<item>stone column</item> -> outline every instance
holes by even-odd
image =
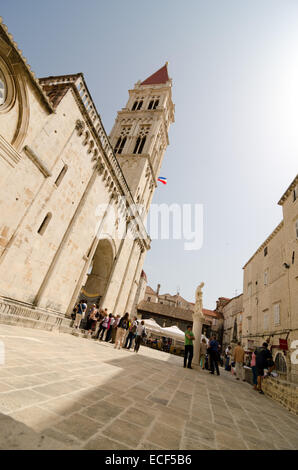
[[[136,266],[134,274],[126,304],[125,309],[125,311],[130,311],[132,307],[133,298],[135,297],[136,293],[137,286],[136,285],[136,279],[138,279],[139,278],[141,273],[140,270],[143,264],[143,260],[145,253],[145,251],[140,249],[140,252],[138,260]],[[134,315],[134,312],[131,312],[132,315]]]
[[[201,283],[196,290],[196,299],[194,311],[193,316],[193,332],[195,337],[194,346],[194,350],[193,365],[199,365],[200,355],[200,347],[201,341],[202,327],[204,316],[203,318],[202,288],[205,283]]]
[[[132,247],[129,256],[126,266],[124,274],[122,278],[122,280],[118,293],[115,303],[113,311],[113,314],[117,314],[117,311],[119,303],[123,290],[127,275],[131,264],[131,260],[133,259],[133,255],[135,248],[137,245],[136,241],[134,239],[132,245]],[[123,314],[126,312],[120,312]]]

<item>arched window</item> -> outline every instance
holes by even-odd
[[[7,94],[7,87],[6,82],[3,74],[0,69],[0,106],[5,103],[6,98]]]
[[[87,275],[90,275],[92,273],[94,262],[94,258],[91,262],[87,272]]]
[[[136,141],[136,143],[133,154],[141,154],[143,150],[146,141],[146,137],[149,133],[150,129],[150,125],[145,124],[147,125],[141,125],[139,135]]]
[[[287,373],[287,367],[285,358],[283,354],[278,352],[275,358],[275,363],[276,371],[280,373],[285,374]]]
[[[155,109],[157,108],[159,104],[159,100],[157,100],[159,99],[155,100],[154,99],[150,101],[148,106],[148,110]]]
[[[154,109],[153,110],[157,108],[159,104],[159,100],[160,96],[152,96],[148,106],[148,110]]]
[[[143,104],[143,99],[145,98],[141,97],[141,98],[138,97],[134,103],[132,107],[133,112],[135,110],[139,110],[141,109]]]
[[[48,212],[43,221],[38,230],[38,234],[43,235],[52,217],[52,213]]]
[[[136,154],[141,154],[145,144],[146,140],[146,136],[142,137],[138,137],[136,143],[135,148],[133,153]]]
[[[64,177],[68,169],[68,166],[69,165],[65,164],[59,174],[57,178],[56,179],[54,184],[58,187],[62,181],[62,180]]]
[[[115,147],[114,150],[116,154],[121,154],[123,150],[127,140],[127,136],[129,136],[131,128],[131,125],[127,125],[122,127],[119,138],[118,139]]]
[[[126,135],[125,137],[119,137],[118,141],[117,142],[114,151],[115,149],[115,153],[120,154],[121,154],[125,145],[127,139]]]

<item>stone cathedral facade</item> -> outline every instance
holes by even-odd
[[[57,76],[37,79],[2,21],[0,27],[0,302],[46,312],[69,314],[81,295],[113,312],[121,314],[130,310],[134,302],[146,253],[150,248],[150,239],[144,227],[144,221],[150,206],[165,151],[169,143],[168,136],[169,127],[174,120],[174,107],[171,94],[172,82],[168,75],[167,64],[143,82],[139,81],[129,93],[128,103],[118,114],[110,136],[107,135],[82,74]],[[119,236],[119,227],[124,222],[126,236]],[[110,208],[115,216],[111,219]]]

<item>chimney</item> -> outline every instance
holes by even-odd
[[[157,290],[156,293],[158,297],[160,291],[160,287],[161,287],[159,283],[157,286]]]

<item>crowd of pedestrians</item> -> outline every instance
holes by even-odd
[[[131,350],[132,348],[137,353],[143,340],[145,341],[147,334],[144,322],[137,319],[137,317],[130,318],[129,313],[125,313],[122,317],[108,313],[108,309],[100,309],[97,304],[93,304],[88,308],[86,300],[81,300],[75,307],[72,315],[74,328],[82,328],[82,323],[84,323],[84,328],[89,336],[102,341],[114,344],[114,348]],[[230,372],[235,376],[236,380],[241,380],[245,382],[245,365],[250,367],[252,371],[253,381],[253,389],[263,395],[262,384],[263,377],[271,376],[272,371],[275,367],[272,355],[268,348],[268,343],[264,342],[261,348],[257,348],[248,356],[239,341],[233,350],[230,344],[227,348],[222,356],[221,351],[221,347],[215,336],[212,336],[207,343],[206,339],[202,338],[200,345],[200,365],[203,370],[209,370],[210,374],[215,374],[220,375],[219,365],[223,366],[225,370]],[[193,348],[193,343],[195,337],[190,324],[185,333],[184,367],[192,370]]]
[[[138,321],[137,317],[130,318],[129,313],[125,313],[123,317],[109,313],[107,309],[100,309],[97,304],[93,304],[88,308],[87,301],[81,300],[74,308],[72,316],[73,322],[73,328],[78,329],[84,328],[89,336],[99,340],[114,344],[114,348],[131,350],[131,347],[137,353],[139,350],[141,344],[147,336],[147,334],[144,321]]]
[[[272,372],[275,367],[272,355],[268,347],[268,343],[264,342],[262,346],[247,354],[239,341],[232,351],[232,345],[227,346],[223,356],[221,353],[221,347],[215,336],[212,336],[207,344],[206,338],[202,338],[200,345],[200,365],[203,370],[209,370],[210,374],[214,375],[216,370],[217,375],[220,376],[219,365],[224,366],[225,370],[230,372],[235,376],[236,380],[246,381],[245,376],[245,367],[251,368],[253,380],[253,389],[264,395],[262,388],[262,382],[263,378],[273,376]],[[192,369],[193,347],[194,335],[192,331],[192,326],[188,326],[185,335],[184,367]]]

